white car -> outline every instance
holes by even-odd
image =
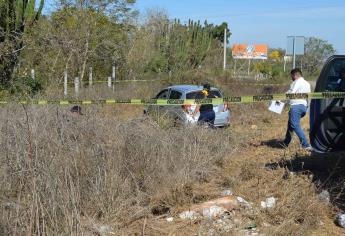
[[[167,117],[174,120],[179,122],[185,125],[196,125],[199,117],[199,113],[193,118],[191,114],[195,111],[196,105],[183,105],[169,106],[149,105],[144,111],[145,114],[155,114],[159,116]],[[175,85],[166,88],[160,91],[154,99],[195,99],[196,95],[202,93],[203,87],[194,85]],[[228,104],[221,104],[219,105],[213,105],[213,109],[215,112],[215,119],[214,126],[218,127],[222,127],[230,125],[230,112]],[[215,97],[222,98],[223,96],[220,91],[216,88],[212,87],[210,91]]]

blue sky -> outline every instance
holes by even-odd
[[[345,54],[345,0],[286,0],[282,1],[278,0],[137,0],[135,7],[144,15],[147,9],[165,9],[170,18],[179,18],[183,21],[187,21],[189,18],[202,21],[206,20],[211,23],[216,23],[227,22],[232,33],[230,40],[230,44],[237,43],[264,43],[273,48],[277,47],[286,48],[286,36],[291,35],[296,35],[309,37],[314,36],[324,39],[333,44],[336,49],[338,54]],[[55,0],[46,0],[46,11],[54,4]]]
[[[140,12],[145,13],[146,9],[165,9],[171,18],[179,18],[185,21],[189,18],[216,23],[227,22],[232,33],[229,43],[265,43],[272,47],[277,47],[286,48],[286,36],[290,35],[313,36],[324,39],[333,44],[336,49],[338,54],[345,54],[345,0],[311,0],[305,1],[299,0],[286,0],[282,1],[276,0],[137,0],[136,7]]]

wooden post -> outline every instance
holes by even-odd
[[[224,43],[223,47],[224,46],[223,65],[223,70],[226,70],[227,64],[227,30],[225,27],[224,32],[224,41],[223,45]]]
[[[109,88],[111,88],[112,84],[112,78],[110,77],[108,77],[108,83],[107,83]]]
[[[74,82],[75,86],[75,93],[77,97],[79,94],[79,90],[80,84],[79,77],[76,77]]]
[[[112,66],[112,78],[115,82],[116,72],[116,67],[115,66],[116,65]]]
[[[64,96],[67,96],[68,94],[68,78],[67,71],[64,71]]]
[[[248,75],[250,75],[250,71],[251,63],[251,59],[249,59],[248,66]]]
[[[34,79],[35,79],[35,70],[33,69],[31,69],[31,78]]]
[[[112,80],[113,86],[112,87],[114,92],[115,86],[116,72],[116,68],[114,64],[112,67]]]
[[[92,67],[89,67],[89,86],[92,86],[93,82],[93,77],[92,79],[93,76],[92,71]]]

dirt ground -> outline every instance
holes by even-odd
[[[266,104],[238,107],[234,106],[232,110],[232,125],[228,130],[238,137],[235,153],[223,164],[222,173],[217,173],[211,181],[195,185],[193,194],[200,195],[207,199],[219,197],[222,190],[229,189],[237,196],[242,197],[253,204],[253,213],[243,212],[238,212],[236,216],[238,224],[232,230],[224,232],[212,229],[212,222],[201,220],[188,221],[179,219],[178,214],[184,210],[188,210],[189,206],[181,207],[172,210],[167,214],[138,220],[129,224],[123,231],[123,235],[131,234],[138,235],[345,235],[345,230],[334,224],[335,214],[340,210],[336,205],[337,199],[331,197],[330,202],[322,202],[317,195],[322,189],[322,184],[317,185],[317,174],[311,169],[303,169],[295,170],[292,163],[296,160],[312,160],[312,156],[300,148],[296,136],[288,149],[280,149],[276,143],[284,138],[288,116],[286,111],[281,115],[274,114],[266,111]],[[272,196],[277,199],[277,207],[270,211],[260,209],[260,201]],[[303,121],[303,128],[307,133],[308,127],[308,116]],[[255,230],[244,230],[251,224],[256,224]],[[262,112],[254,112],[253,106],[259,107]],[[167,217],[173,217],[173,222],[167,222]],[[251,116],[251,119],[244,119],[245,116]]]
[[[310,153],[306,152],[300,148],[299,141],[295,135],[293,141],[293,142],[288,149],[281,149],[275,144],[283,139],[285,134],[288,115],[287,111],[281,116],[266,112],[262,115],[263,119],[258,119],[258,122],[251,125],[249,129],[245,129],[248,133],[248,137],[246,145],[243,149],[239,151],[232,161],[233,163],[236,159],[239,163],[246,162],[245,159],[252,161],[253,165],[262,167],[268,164],[266,163],[274,163],[283,161],[288,162],[301,158],[312,159],[313,157]],[[270,177],[272,182],[264,185],[266,189],[262,189],[260,182],[254,188],[251,186],[239,186],[238,188],[234,188],[235,192],[241,193],[255,202],[255,197],[249,197],[257,192],[257,198],[261,199],[278,193],[276,186],[269,186],[283,175],[278,169],[269,173],[267,173],[266,179],[261,177],[260,180],[269,181]],[[333,205],[326,205],[322,210],[324,214],[323,216],[322,223],[313,229],[308,230],[304,235],[345,235],[345,230],[337,227],[334,223]],[[319,191],[318,187],[314,186],[312,177],[313,173],[308,170],[290,170],[287,171],[299,171],[304,174],[296,177],[303,179],[307,177],[307,183],[311,183],[313,188],[317,191]],[[305,132],[309,131],[309,117],[305,117],[302,121],[302,127]],[[228,171],[238,171],[238,168],[234,165],[230,163],[228,166]],[[241,132],[246,128],[241,125],[234,127],[235,132]],[[286,191],[301,191],[297,185],[295,190],[293,187],[291,189],[287,188]],[[290,235],[295,235],[292,231]],[[300,233],[303,235],[303,232],[297,232]]]

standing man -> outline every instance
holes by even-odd
[[[306,114],[308,106],[308,99],[292,99],[288,102],[290,103],[290,107],[288,123],[286,135],[284,140],[282,144],[284,147],[288,147],[292,139],[293,132],[295,132],[297,135],[303,148],[308,151],[312,151],[312,147],[310,145],[302,129],[300,121]],[[293,82],[291,83],[290,88],[287,92],[288,94],[303,93],[311,93],[311,87],[309,83],[302,77],[302,73],[300,69],[296,68],[291,71],[291,77]]]

